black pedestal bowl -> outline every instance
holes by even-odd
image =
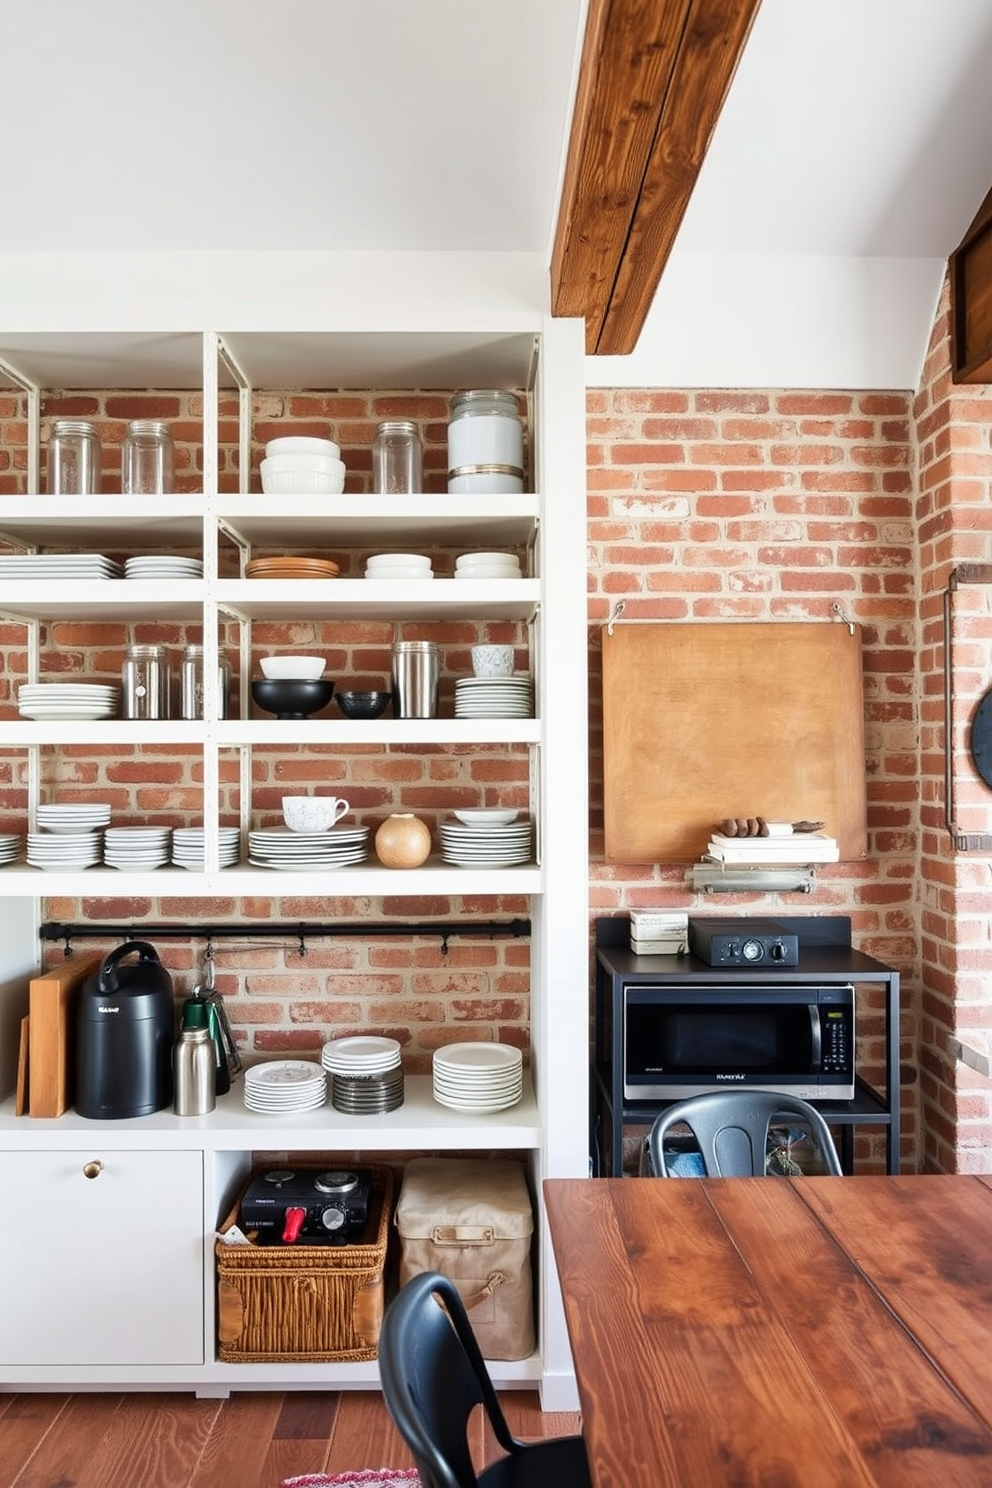
[[[251,681],[252,698],[264,711],[275,714],[278,719],[303,719],[321,710],[330,703],[334,689],[334,681],[322,679],[267,679]]]

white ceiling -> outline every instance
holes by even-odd
[[[345,0],[176,0],[164,9],[122,0],[0,0],[6,130],[0,218],[1,252],[360,252],[535,255],[548,263],[584,20],[585,0]],[[588,359],[588,380],[607,384],[915,386],[946,260],[992,182],[992,0],[764,0],[646,329],[632,357]]]

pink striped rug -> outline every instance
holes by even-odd
[[[419,1480],[416,1470],[371,1469],[348,1472],[334,1475],[314,1474],[292,1477],[283,1481],[282,1488],[397,1488],[400,1484],[410,1488],[418,1488]]]

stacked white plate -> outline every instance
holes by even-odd
[[[328,1042],[322,1048],[322,1066],[331,1073],[331,1103],[336,1110],[353,1114],[372,1114],[396,1110],[404,1101],[404,1079],[401,1067],[401,1046],[397,1040],[378,1036],[351,1036]]]
[[[31,866],[50,871],[70,872],[85,869],[100,863],[102,854],[102,831],[63,832],[59,833],[29,831],[27,835],[27,862]]]
[[[426,580],[434,578],[430,556],[416,554],[394,553],[371,556],[367,559],[365,569],[365,579],[382,580]]]
[[[128,579],[166,580],[176,579],[185,580],[202,578],[203,570],[203,562],[199,559],[174,556],[163,553],[129,558],[125,561],[124,576]]]
[[[519,1102],[523,1092],[522,1057],[520,1050],[503,1043],[452,1043],[436,1050],[432,1062],[433,1094],[437,1102],[452,1109],[479,1114],[501,1111]]]
[[[533,717],[533,682],[529,673],[517,673],[507,677],[464,677],[456,680],[454,713],[456,717],[496,718]]]
[[[305,1060],[284,1060],[269,1062],[247,1068],[245,1072],[243,1097],[245,1106],[250,1110],[269,1115],[279,1115],[303,1112],[319,1108],[326,1103],[326,1074],[320,1065]]]
[[[0,867],[16,861],[20,850],[20,834],[0,834]]]
[[[104,834],[104,846],[103,859],[107,866],[133,872],[151,871],[169,863],[171,829],[154,827],[121,827],[107,829]]]
[[[39,829],[54,833],[74,833],[101,829],[109,825],[111,817],[111,807],[108,803],[89,802],[76,804],[40,804],[37,808],[37,825]]]
[[[455,579],[518,579],[522,577],[519,560],[514,553],[484,552],[461,555],[456,560]]]
[[[205,866],[204,831],[202,827],[173,828],[172,835],[172,864],[193,871],[203,871]],[[237,827],[219,827],[218,831],[219,847],[219,867],[223,868],[235,865],[239,862],[240,832]]]
[[[367,861],[369,827],[335,827],[322,832],[296,832],[286,828],[261,829],[249,832],[249,861],[253,866],[290,871],[311,871],[344,867]]]
[[[511,866],[527,863],[531,860],[531,822],[525,821],[506,824],[484,824],[442,823],[439,829],[443,861],[456,866],[491,868]]]
[[[18,711],[22,716],[38,720],[81,719],[101,719],[115,716],[117,709],[118,689],[115,685],[53,682],[21,684],[18,694]]]
[[[122,576],[121,564],[102,555],[82,553],[65,555],[35,554],[0,555],[0,577],[12,580],[25,579],[64,580],[93,580],[116,579]]]

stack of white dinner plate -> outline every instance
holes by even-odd
[[[249,831],[249,861],[253,866],[288,871],[311,871],[344,867],[362,863],[367,860],[369,827],[335,827],[322,832],[296,832],[284,827]]]
[[[108,718],[116,715],[118,703],[118,689],[117,685],[58,682],[53,681],[33,684],[21,684],[18,693],[18,711],[22,716],[38,720],[86,719],[91,720]]]
[[[395,1110],[404,1103],[404,1080],[401,1064],[401,1048],[398,1041],[387,1037],[356,1035],[330,1041],[322,1047],[322,1065],[331,1075],[331,1104],[337,1110],[353,1114],[373,1114]]]
[[[205,864],[204,831],[202,827],[173,828],[172,835],[172,865],[195,871],[203,871]],[[218,827],[219,849],[219,867],[223,868],[235,865],[239,862],[240,834],[238,827]]]
[[[175,579],[186,580],[203,578],[203,562],[199,559],[175,556],[163,553],[127,558],[124,567],[124,575],[126,579],[171,580]]]
[[[120,564],[102,555],[83,553],[61,555],[51,554],[20,554],[0,555],[0,577],[12,581],[34,579],[67,581],[116,579],[121,577],[123,572]]]
[[[496,552],[482,552],[462,555],[456,559],[455,578],[464,580],[479,579],[518,579],[522,577],[519,560],[515,554]]]
[[[432,1066],[434,1100],[445,1106],[460,1111],[481,1114],[507,1109],[520,1101],[523,1091],[522,1058],[520,1050],[508,1045],[497,1043],[467,1042],[447,1045],[435,1050]]]
[[[439,827],[443,861],[458,866],[489,868],[512,866],[527,863],[531,858],[531,822],[526,820],[507,824],[487,822],[467,824],[461,822],[443,823]]]
[[[510,676],[480,677],[464,677],[456,680],[454,713],[456,717],[494,718],[533,717],[533,682],[529,673],[517,673]]]
[[[27,833],[27,862],[31,866],[50,871],[73,872],[88,868],[100,863],[102,854],[102,831],[32,832]]]
[[[108,826],[111,818],[111,807],[108,803],[88,802],[84,803],[61,803],[39,804],[37,808],[37,825],[40,830],[56,833],[75,833],[102,829]]]
[[[373,580],[427,580],[433,578],[431,558],[426,555],[402,553],[372,555],[367,559],[365,569],[365,578]]]
[[[104,863],[108,866],[132,872],[151,871],[169,863],[171,829],[167,827],[139,827],[108,828],[104,834]]]
[[[247,1068],[245,1072],[243,1097],[245,1106],[250,1110],[269,1115],[279,1115],[303,1112],[319,1108],[326,1103],[326,1074],[321,1066],[310,1061],[289,1059],[269,1062]]]
[[[0,837],[0,867],[15,862],[18,857],[21,839],[19,834],[3,833]]]

